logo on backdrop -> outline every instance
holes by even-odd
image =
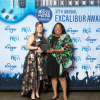
[[[97,66],[95,66],[95,69],[99,69],[100,71],[100,64],[97,64]]]
[[[27,45],[22,45],[21,48],[21,50],[23,50],[27,51],[26,46]]]
[[[74,69],[77,69],[77,66],[73,66],[69,67],[71,70],[72,71],[74,71]]]
[[[82,51],[87,51],[85,52],[91,51],[91,47],[89,46],[82,46]]]
[[[70,34],[76,34],[74,33],[79,31],[78,30],[74,30],[70,27],[71,28],[67,28],[69,29],[65,31],[70,32],[72,33]]]
[[[98,58],[91,58],[91,56],[89,54],[86,58],[86,60],[90,60],[90,62],[92,62]]]
[[[21,69],[23,69],[24,68],[24,64],[21,64]]]
[[[75,52],[75,50],[78,50],[78,48],[72,48],[72,51]]]
[[[92,33],[91,30],[91,28],[83,28],[83,33],[88,33],[86,34],[91,33]]]
[[[11,55],[11,60],[18,61],[16,60],[20,60],[20,56],[18,55]]]
[[[96,50],[100,50],[100,45],[96,47]]]
[[[38,20],[39,21],[43,23],[45,23],[49,22],[52,18],[52,12],[50,8],[43,6],[39,8],[36,13],[36,16]]]
[[[12,65],[9,63],[8,62],[6,66],[5,64],[5,68],[10,68],[10,70],[12,70],[17,67],[16,65]]]
[[[5,30],[11,32],[9,33],[14,33],[12,32],[16,31],[16,28],[12,28],[9,26],[8,25],[5,29]]]
[[[13,35],[14,36],[10,36],[10,41],[15,41],[13,42],[20,41],[19,36]]]
[[[81,61],[81,57],[79,56],[74,56],[73,58],[75,62]]]
[[[91,39],[89,35],[85,40],[86,41],[90,41],[90,43],[92,43],[98,39]]]
[[[47,29],[43,29],[43,32],[47,32]]]
[[[13,47],[9,44],[8,43],[6,47],[5,45],[5,49],[10,49],[10,51],[12,51],[18,47]]]
[[[82,70],[83,69],[87,70],[92,68],[90,66],[89,64],[83,64],[82,66]]]
[[[100,26],[97,30],[96,28],[96,32],[100,32]]]
[[[24,40],[27,40],[29,36],[27,35],[25,38],[24,36]]]
[[[30,27],[22,27],[21,31],[22,29],[22,32],[28,33],[26,32],[31,32],[31,31]]]
[[[72,41],[76,43],[78,42],[82,42],[81,41],[80,37],[71,37]]]

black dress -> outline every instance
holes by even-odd
[[[52,55],[51,53],[48,53],[47,64],[47,74],[50,76],[55,77],[59,77],[59,65],[57,61]],[[53,36],[52,40],[50,42],[52,45],[53,47],[54,42],[55,42],[56,40],[57,42],[59,37],[57,37]],[[64,71],[62,76],[61,77],[65,77],[66,77],[66,71]]]

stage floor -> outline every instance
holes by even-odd
[[[87,91],[89,92],[84,92],[80,91],[82,92],[78,91],[79,92],[73,91],[74,92],[71,91],[69,92],[68,93],[68,100],[100,100],[100,90],[98,93],[97,91],[95,92]],[[13,91],[0,91],[0,100],[31,100],[29,95],[29,97],[23,97],[20,95],[20,91],[15,91],[17,92]],[[53,92],[51,91],[47,91],[49,92],[41,92],[40,94],[40,98],[41,96],[42,100],[51,100],[49,99],[53,96]],[[63,100],[63,96],[62,91],[59,91],[58,94],[59,94],[59,98],[56,100]]]

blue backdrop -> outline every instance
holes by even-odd
[[[71,90],[100,90],[100,38],[99,40],[100,34],[100,0],[0,0],[0,47],[1,45],[0,54],[0,90],[20,90],[21,85],[21,81],[23,70],[25,57],[28,52],[28,50],[26,50],[26,42],[29,36],[35,32],[35,25],[38,20],[43,22],[44,24],[44,32],[47,38],[50,35],[55,24],[55,23],[59,22],[63,24],[65,27],[67,34],[69,34],[72,40],[73,44],[73,65],[68,68],[66,73],[67,75],[68,84],[68,88]]]

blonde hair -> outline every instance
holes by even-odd
[[[37,22],[35,25],[35,29],[34,38],[35,40],[38,36],[37,27],[40,23],[43,27],[43,23],[42,22]]]

